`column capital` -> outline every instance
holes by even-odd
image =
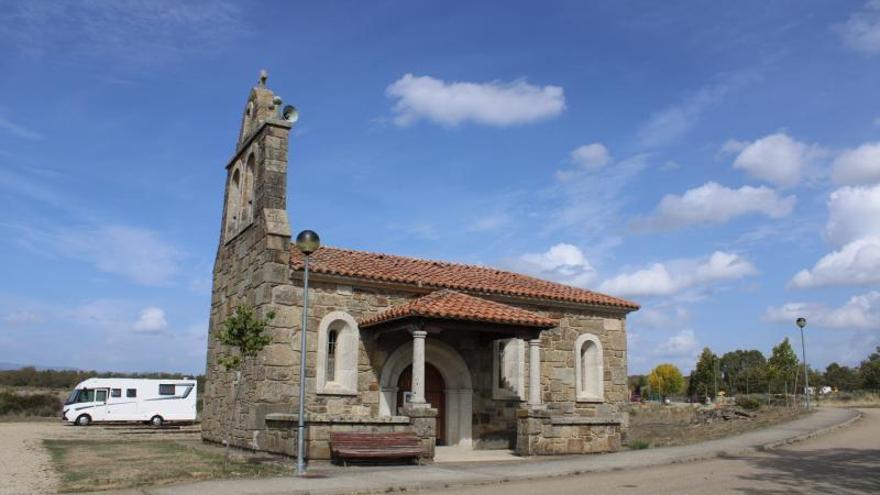
[[[427,338],[426,337],[428,332],[424,330],[412,330],[411,333],[414,338],[423,339]]]
[[[530,339],[528,342],[530,346],[540,346],[541,342],[541,339],[539,338],[535,338],[537,339]]]

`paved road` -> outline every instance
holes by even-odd
[[[528,495],[545,494],[560,495],[592,493],[639,494],[759,494],[764,495],[787,494],[880,494],[880,409],[865,409],[863,418],[849,427],[799,443],[773,450],[692,463],[652,467],[628,471],[600,473],[538,481],[518,482],[455,490],[456,495]],[[421,492],[420,495],[449,495],[449,491]]]

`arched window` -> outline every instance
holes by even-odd
[[[241,188],[241,176],[238,163],[233,171],[227,193],[227,235],[231,237],[235,235],[238,231],[239,224]]]
[[[576,387],[576,397],[578,401],[589,402],[604,402],[604,364],[602,347],[600,339],[596,336],[591,334],[582,334],[576,340],[574,349],[575,355]]]
[[[360,342],[359,329],[355,320],[347,313],[340,311],[334,311],[325,316],[318,327],[317,384],[317,393],[321,394],[342,395],[357,395],[358,377],[358,362]]]
[[[243,226],[250,224],[253,220],[254,179],[255,161],[255,157],[252,152],[248,157],[244,175],[244,183],[242,191],[242,201],[241,205],[242,211],[241,218],[242,216]]]

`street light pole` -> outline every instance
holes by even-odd
[[[805,318],[801,317],[796,320],[796,324],[800,329],[802,344],[802,358],[804,362],[805,386],[805,405],[807,410],[809,410],[811,406],[810,401],[810,393],[808,377],[808,368],[805,353],[805,348],[804,327],[806,326],[807,322]]]
[[[297,235],[296,246],[304,256],[303,297],[300,350],[299,397],[297,445],[297,476],[305,475],[304,447],[305,427],[305,405],[307,345],[308,300],[309,282],[309,269],[310,255],[320,247],[320,239],[314,231],[304,230]]]

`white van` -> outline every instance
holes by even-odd
[[[196,408],[197,386],[196,380],[104,378],[92,378],[79,383],[66,400],[63,409],[62,419],[80,426],[85,426],[95,422],[142,421],[157,426],[169,421],[184,421],[191,422],[196,420]]]

